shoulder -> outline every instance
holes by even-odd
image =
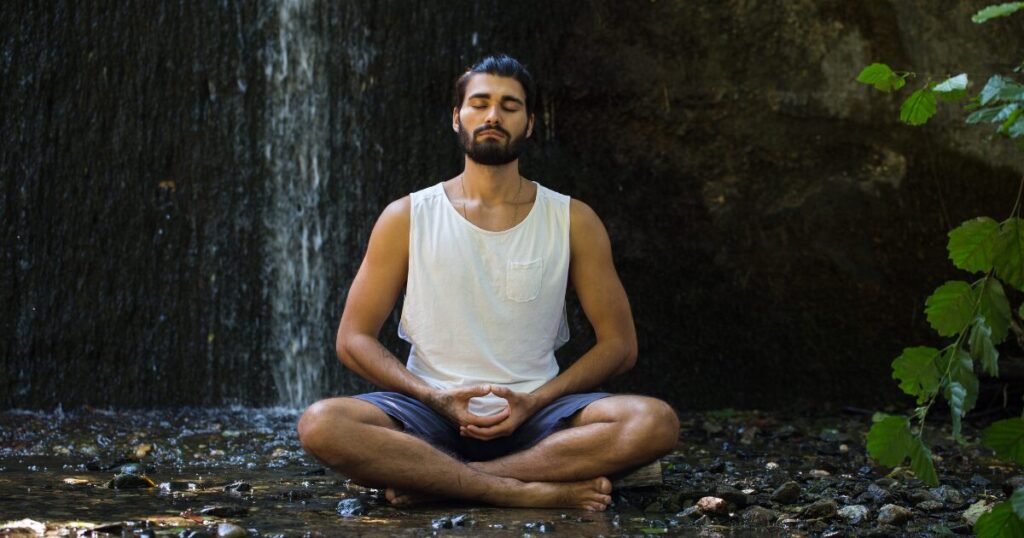
[[[570,224],[572,229],[587,232],[591,232],[604,229],[602,221],[594,210],[588,204],[574,198],[570,200],[569,208],[570,212]]]
[[[390,203],[382,212],[378,219],[375,227],[375,231],[388,236],[397,236],[402,234],[407,235],[410,227],[410,219],[411,197],[407,195]]]

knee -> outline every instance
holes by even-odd
[[[299,420],[296,428],[300,442],[305,450],[311,454],[323,459],[328,448],[334,453],[343,445],[336,442],[339,438],[345,438],[346,425],[349,421],[345,412],[344,405],[335,400],[322,400],[311,405],[304,411]]]
[[[629,436],[654,457],[659,457],[672,451],[677,445],[680,426],[678,416],[669,404],[661,400],[650,398],[643,398],[637,404],[626,423],[626,427],[630,432]]]

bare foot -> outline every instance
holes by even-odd
[[[443,501],[443,497],[426,493],[410,491],[399,491],[393,488],[387,487],[385,492],[385,496],[388,502],[395,506],[402,506],[404,507]]]
[[[521,492],[513,492],[510,506],[545,508],[580,508],[593,511],[604,511],[611,502],[610,494],[612,490],[611,482],[606,477],[600,477],[594,479],[576,482],[534,482],[524,483]]]

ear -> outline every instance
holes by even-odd
[[[534,126],[535,120],[535,116],[532,112],[529,116],[528,121],[528,128],[526,136],[526,138],[529,138],[532,134]]]
[[[458,133],[459,107],[453,107],[452,118],[452,128],[454,132]]]

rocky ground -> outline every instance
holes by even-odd
[[[616,489],[612,508],[603,513],[563,510],[508,510],[452,503],[400,510],[387,505],[380,492],[361,488],[326,470],[303,453],[294,435],[294,411],[234,408],[120,412],[84,409],[71,412],[35,413],[12,411],[0,413],[0,535],[64,534],[88,530],[126,536],[367,535],[481,534],[515,536],[557,533],[561,535],[925,536],[971,533],[972,521],[1024,480],[1019,468],[996,461],[986,449],[977,445],[958,447],[948,437],[948,430],[938,421],[930,436],[942,485],[928,488],[905,469],[890,470],[873,464],[866,456],[864,440],[871,414],[854,410],[820,417],[725,411],[683,415],[679,448],[662,460],[662,485]],[[971,439],[977,432],[970,424],[966,430]]]

